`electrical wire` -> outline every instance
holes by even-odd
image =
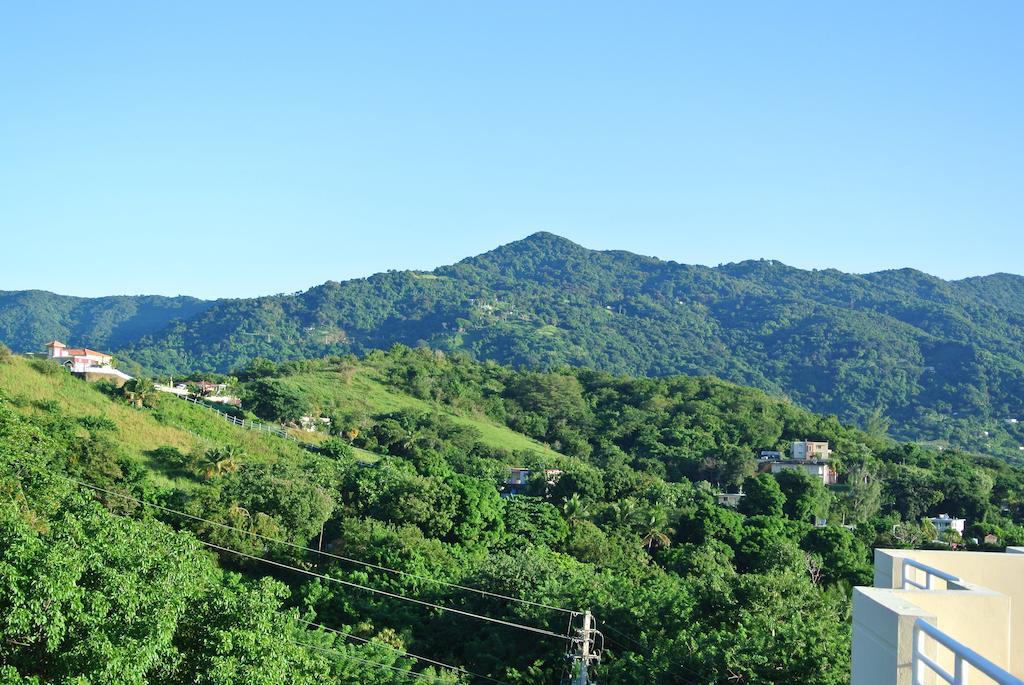
[[[561,639],[566,637],[550,631],[480,615],[411,598],[327,576],[252,555],[208,542],[196,537],[197,542],[220,551],[231,552],[245,557],[327,580],[400,599],[507,626],[555,637]],[[506,682],[481,674],[474,673],[456,666],[404,651],[382,642],[376,642],[305,619],[295,619],[302,623],[368,644],[378,644],[405,657],[439,666],[455,673],[483,679],[502,685],[512,685]],[[321,651],[335,653],[346,659],[369,665],[394,671],[406,676],[442,682],[438,678],[347,654],[336,650],[325,648],[295,640],[289,640],[294,644]],[[141,500],[96,486],[60,474],[52,473],[57,477],[78,485],[115,495],[122,496],[142,504],[149,504]]]
[[[579,612],[551,605],[439,580],[424,576],[390,568],[353,558],[322,551],[280,539],[271,537],[211,520],[168,507],[142,500],[133,496],[115,491],[59,474],[54,474],[68,481],[93,490],[124,499],[168,513],[175,514],[183,517],[254,537],[270,542],[309,552],[323,556],[402,576],[433,583],[440,585],[535,607],[577,615]]]
[[[602,627],[606,628],[620,637],[632,643],[641,649],[641,653],[645,654],[650,659],[651,653],[647,647],[638,641],[607,623],[602,623]],[[687,672],[700,680],[704,680],[706,676],[699,673],[690,668],[678,663],[672,663],[673,666]],[[694,681],[687,680],[688,683],[694,684]]]
[[[433,603],[370,587],[318,573],[225,547],[197,538],[198,542],[208,547],[224,552],[231,553],[263,563],[286,569],[346,586],[421,605],[497,624],[564,640],[568,636],[544,629],[503,620]]]
[[[318,646],[296,640],[289,640],[292,644],[314,650],[334,654],[339,656],[344,660],[349,660],[397,672],[402,675],[413,678],[418,679],[430,680],[436,683],[441,683],[442,681],[436,677],[392,666],[371,660],[353,656],[337,650]]]
[[[336,578],[218,545],[196,537],[197,542],[211,548],[245,557],[257,561],[347,586],[405,601],[481,620],[561,639],[567,639],[569,635],[561,634],[532,626],[524,625],[426,601]],[[215,522],[157,505],[151,504],[137,498],[100,487],[59,474],[52,474],[77,485],[125,498],[143,505],[153,506],[159,509],[182,514],[191,518],[211,523]]]
[[[339,630],[311,621],[299,618],[298,621],[313,627],[367,644],[376,644],[396,652],[404,656],[447,668],[462,674],[477,678],[484,679],[502,685],[512,685],[505,681],[499,680],[492,677],[471,672],[459,667],[434,660],[404,651],[389,644],[357,636],[351,633]]]

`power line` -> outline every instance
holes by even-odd
[[[289,541],[271,537],[255,532],[232,526],[161,505],[145,501],[127,494],[115,491],[55,473],[59,477],[81,486],[163,511],[169,513],[261,539],[265,541],[283,545],[327,557],[402,576],[433,583],[456,589],[462,590],[522,604],[566,613],[575,616],[578,612],[560,607],[448,582],[383,566],[376,564],[304,546]]]
[[[292,644],[319,651],[338,655],[345,659],[397,672],[408,677],[418,679],[431,680],[435,682],[442,682],[436,677],[392,666],[371,660],[353,656],[338,650],[322,647],[296,640],[289,640]]]
[[[647,647],[638,641],[607,623],[603,623],[602,626],[624,639],[640,648],[645,655],[650,659],[651,653]],[[678,663],[672,663],[673,666],[687,672],[697,678],[702,680],[707,677],[699,673],[690,668]],[[694,681],[687,680],[684,682],[693,683]]]
[[[196,538],[199,543],[217,550],[234,554],[257,561],[350,587],[417,604],[497,624],[564,640],[568,636],[551,631],[478,614],[418,599],[405,596],[318,573],[218,545]]]
[[[281,568],[366,591],[464,616],[563,640],[568,639],[568,635],[563,635],[543,629],[494,618],[401,595],[317,573],[211,543],[196,537],[196,541],[203,545],[223,552],[227,552]],[[147,502],[134,497],[113,491],[65,476],[60,473],[51,474],[74,484],[168,511],[217,525],[215,522]],[[510,685],[509,683],[484,675],[471,672],[462,668],[400,650],[385,643],[373,643],[379,644],[406,657],[437,665],[452,671],[473,677],[485,679],[500,685]],[[345,654],[340,652],[293,640],[294,644],[322,651],[334,652],[345,658],[377,667],[389,669],[411,677],[427,680],[430,676]],[[302,622],[315,627],[369,644],[372,641],[310,621],[298,619]],[[432,678],[435,682],[439,682],[437,678]]]
[[[311,621],[299,618],[297,620],[308,625],[364,643],[369,644],[376,644],[396,652],[404,656],[447,668],[457,672],[477,678],[481,678],[502,685],[510,685],[512,684],[485,675],[471,672],[459,667],[407,652],[386,643],[372,640],[354,635],[354,634],[339,630]]]

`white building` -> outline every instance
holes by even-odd
[[[737,508],[745,495],[746,494],[741,491],[737,493],[718,492],[714,494],[717,504],[732,508]]]
[[[509,468],[509,475],[505,482],[501,493],[503,497],[511,496],[520,494],[525,491],[529,484],[531,479],[532,470],[528,468],[516,467]],[[543,469],[544,478],[545,482],[548,487],[553,486],[561,476],[563,472],[559,469]]]
[[[772,462],[770,468],[771,474],[777,474],[783,471],[788,470],[803,471],[813,478],[818,479],[825,485],[834,485],[837,481],[837,475],[835,471],[829,464],[822,461],[792,460]]]
[[[952,529],[962,535],[964,534],[966,519],[950,517],[948,514],[939,514],[941,515],[929,519],[940,535],[947,530]]]

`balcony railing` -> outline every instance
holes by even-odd
[[[968,685],[969,666],[982,673],[999,685],[1024,685],[1024,680],[1017,678],[968,647],[949,636],[930,623],[920,618],[914,622],[913,633],[914,646],[913,657],[913,673],[914,685],[925,685],[926,674],[930,671],[950,685]],[[954,672],[951,674],[925,653],[926,641],[928,636],[953,654]]]
[[[902,580],[901,589],[909,589],[908,586],[923,590],[931,590],[933,578],[937,577],[947,582],[960,582],[960,578],[936,568],[922,563],[910,558],[903,559]],[[923,584],[909,577],[908,572],[908,568],[914,568],[924,572],[925,576]]]

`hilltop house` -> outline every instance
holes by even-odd
[[[802,440],[791,443],[791,459],[783,459],[780,452],[768,450],[761,450],[759,457],[758,471],[774,474],[787,470],[803,471],[813,478],[821,480],[824,485],[834,485],[837,481],[837,474],[828,462],[832,454],[828,442]]]
[[[71,372],[84,372],[88,369],[98,367],[108,367],[112,366],[113,356],[86,348],[70,348],[57,340],[53,340],[46,345],[48,358],[56,360]]]
[[[813,460],[784,460],[770,463],[770,473],[776,474],[786,470],[790,470],[803,471],[813,478],[821,480],[824,485],[834,485],[837,481],[837,475],[834,469],[827,463],[823,461]]]
[[[205,396],[222,395],[227,389],[227,385],[223,383],[216,383],[204,380],[198,381],[186,381],[178,384],[176,387],[187,390],[191,390],[193,386],[197,395]]]
[[[132,377],[114,368],[112,355],[85,348],[70,348],[59,341],[53,340],[45,346],[48,358],[62,365],[70,372],[81,375],[87,380],[110,380],[121,385]]]
[[[723,506],[733,508],[737,508],[745,495],[741,488],[739,492],[735,493],[719,492],[714,493],[717,504]]]

